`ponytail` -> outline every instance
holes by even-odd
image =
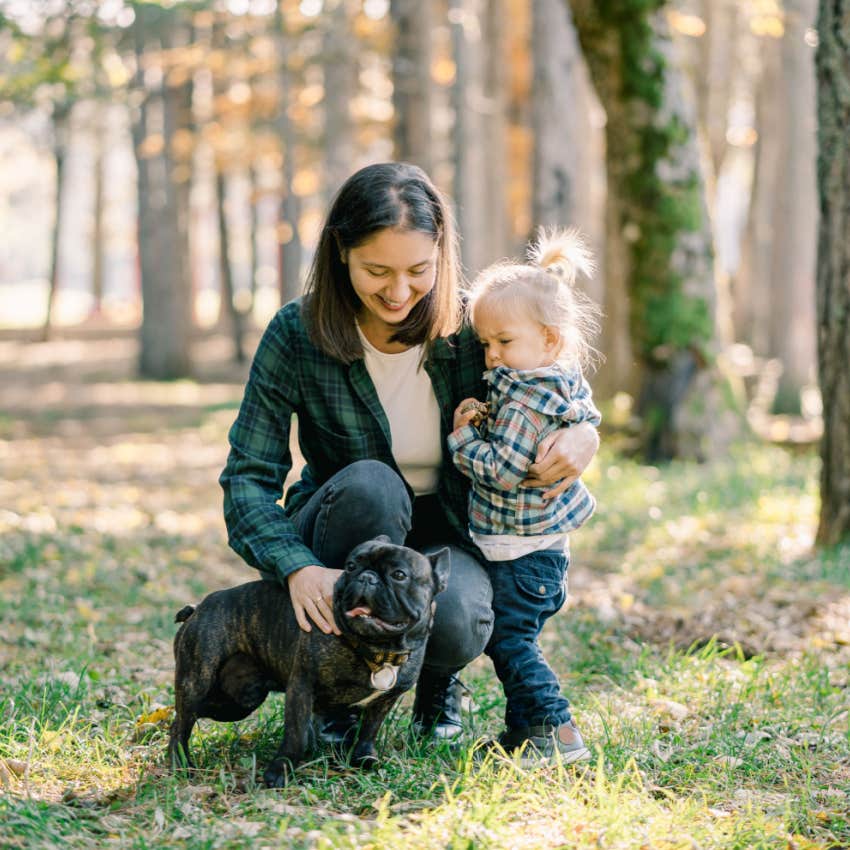
[[[547,230],[541,227],[538,231],[535,240],[528,246],[527,253],[530,264],[538,266],[558,276],[570,286],[574,286],[578,272],[589,278],[593,275],[596,267],[591,253],[577,228]]]

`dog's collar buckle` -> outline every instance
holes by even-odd
[[[391,689],[396,685],[399,667],[388,664],[386,664],[372,671],[370,679],[372,687],[379,691],[387,691]]]

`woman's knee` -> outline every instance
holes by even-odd
[[[404,482],[396,472],[384,463],[372,460],[354,462],[343,469],[322,485],[296,516],[296,526],[300,535],[321,562],[332,568],[341,568],[353,546],[379,535],[387,535],[395,543],[402,543],[411,527],[411,503]]]
[[[344,502],[349,502],[356,508],[358,516],[367,523],[372,517],[382,519],[389,514],[405,514],[409,522],[412,505],[404,480],[388,464],[375,460],[360,460],[349,465],[336,476],[333,488],[333,502],[338,506]]]

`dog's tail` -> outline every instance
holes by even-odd
[[[178,612],[175,617],[175,623],[182,623],[189,619],[195,610],[195,606],[187,605]]]

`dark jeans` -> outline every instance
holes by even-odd
[[[477,560],[451,542],[455,536],[448,524],[435,496],[419,497],[412,502],[403,481],[395,471],[381,461],[363,460],[350,464],[322,485],[293,518],[299,534],[321,562],[331,568],[341,569],[350,550],[355,546],[380,534],[387,534],[394,543],[407,545],[421,551],[432,551],[448,544],[451,550],[451,570],[447,589],[438,596],[434,627],[426,651],[425,666],[438,673],[456,672],[483,652],[493,629],[492,593],[487,573]]]
[[[557,678],[543,657],[538,641],[544,623],[561,608],[566,599],[565,577],[568,565],[567,555],[559,551],[543,550],[512,560],[486,562],[493,590],[494,630],[485,651],[492,660],[506,696],[506,728],[512,730],[545,723],[559,725],[570,720],[569,701],[562,696]]]

